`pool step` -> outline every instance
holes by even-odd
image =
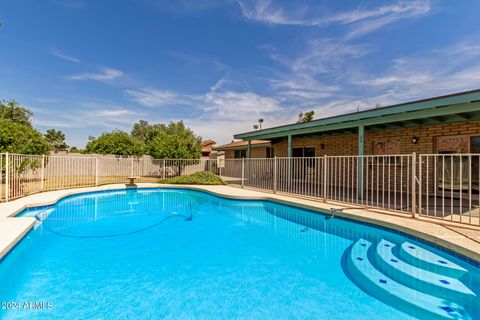
[[[476,295],[458,279],[432,272],[426,270],[405,262],[394,254],[396,247],[394,243],[382,239],[377,245],[374,256],[374,261],[378,269],[388,276],[400,283],[405,285],[411,288],[425,292],[430,292],[439,297],[456,301],[467,299],[476,298]]]
[[[451,261],[409,242],[404,242],[399,247],[397,253],[399,258],[407,263],[422,269],[428,269],[435,273],[458,279],[468,272],[467,270]]]
[[[398,282],[377,269],[373,263],[369,256],[376,253],[371,242],[363,239],[359,239],[346,250],[342,263],[345,271],[351,280],[365,292],[382,301],[416,317],[428,319],[471,319],[463,307],[457,303],[416,290]]]

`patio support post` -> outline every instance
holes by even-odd
[[[41,167],[41,191],[44,191],[44,187],[45,171],[45,155],[42,156]]]
[[[358,157],[359,155],[357,166],[358,185],[357,187],[359,192],[358,192],[360,200],[363,201],[364,195],[364,144],[365,128],[362,124],[358,128]]]
[[[10,177],[9,158],[9,154],[7,151],[5,155],[6,157],[6,165],[5,169],[6,173],[5,188],[5,200],[7,203],[9,199],[10,185]]]
[[[291,158],[292,156],[292,135],[288,135],[288,157]]]
[[[291,158],[293,153],[292,150],[292,134],[288,135],[288,164],[287,181],[288,189],[286,190],[291,190],[291,186],[292,178],[291,180],[292,172],[292,160]]]
[[[247,149],[247,158],[250,159],[251,157],[251,140],[248,140]]]
[[[416,188],[417,178],[416,169],[417,165],[416,160],[416,154],[414,151],[412,154],[412,167],[411,171],[412,177],[412,181],[411,192],[412,192],[411,196],[412,214],[412,218],[416,218],[416,196],[417,198],[416,192]],[[421,194],[421,190],[420,190],[419,194],[420,200],[422,196]]]

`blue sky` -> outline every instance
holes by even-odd
[[[479,0],[451,1],[429,0],[379,1],[280,1],[258,0],[191,1],[129,0],[110,1],[90,0],[1,0],[0,12],[0,99],[15,99],[34,110],[34,125],[43,131],[52,127],[65,131],[69,145],[83,147],[89,136],[116,129],[130,130],[132,124],[142,118],[154,123],[182,120],[200,136],[214,139],[219,143],[230,142],[234,133],[249,131],[258,118],[264,118],[263,128],[293,122],[300,111],[316,110],[316,118],[421,98],[480,88],[480,26],[478,22]]]

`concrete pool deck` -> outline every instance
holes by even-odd
[[[412,218],[408,215],[354,208],[342,203],[329,202],[325,203],[317,200],[312,200],[284,195],[268,193],[228,186],[201,186],[171,185],[148,183],[137,183],[138,188],[153,187],[184,188],[197,190],[233,199],[246,199],[269,200],[285,204],[293,205],[311,210],[324,212],[333,209],[345,209],[341,211],[337,211],[334,215],[342,217],[369,223],[397,230],[458,253],[480,263],[480,227],[420,217]],[[115,190],[127,188],[125,184],[114,184],[96,187],[70,189],[47,192],[35,194],[6,203],[0,203],[0,259],[33,228],[36,219],[27,217],[14,217],[25,208],[54,204],[61,199],[67,196],[87,192],[106,190]]]

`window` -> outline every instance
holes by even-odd
[[[439,186],[447,189],[450,188],[454,190],[464,190],[468,189],[469,173],[469,157],[467,155],[463,156],[444,157],[439,156],[438,161],[443,164],[437,167],[438,172],[437,174]],[[480,137],[464,135],[457,135],[455,136],[444,136],[436,138],[436,152],[440,154],[458,154],[471,152],[476,153],[480,151]],[[478,185],[478,161],[472,161],[471,165],[472,183],[474,185]]]
[[[237,159],[246,158],[246,150],[244,149],[240,150],[234,150],[234,158]]]
[[[299,147],[297,148],[292,148],[292,156],[295,157],[315,157],[315,148],[311,147]]]
[[[293,148],[292,151],[292,156],[295,157],[303,157],[303,148]]]
[[[304,148],[304,157],[315,157],[315,148],[314,148],[308,147],[310,148]]]
[[[480,136],[472,136],[470,142],[470,152],[473,153],[480,153]]]
[[[266,150],[266,158],[274,158],[274,149],[270,147],[267,147]]]
[[[472,182],[473,186],[477,188],[477,189],[480,188],[480,159],[479,157],[477,161],[477,157],[472,157],[471,163],[472,167],[471,169]],[[470,152],[476,154],[480,153],[480,136],[472,136],[470,139]]]

